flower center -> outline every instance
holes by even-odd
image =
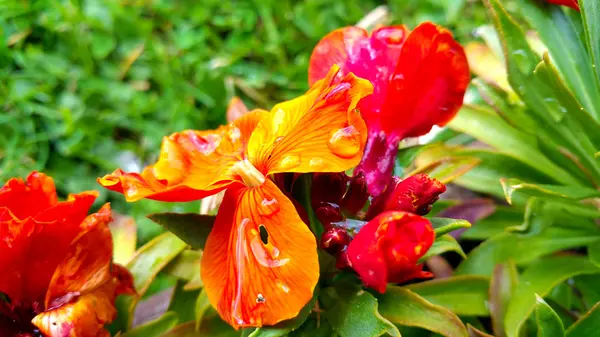
[[[265,182],[265,176],[257,169],[246,159],[236,162],[231,169],[235,173],[239,175],[245,185],[249,187],[257,187],[261,185]]]

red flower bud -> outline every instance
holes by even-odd
[[[321,238],[321,248],[323,249],[332,255],[336,256],[345,249],[350,242],[351,238],[345,229],[337,227],[331,227],[325,232],[323,234]]]
[[[418,260],[429,250],[435,238],[434,230],[428,220],[418,215],[404,212],[385,212],[365,225],[349,244],[347,252],[351,266],[359,275],[365,285],[382,293],[386,292],[386,283],[400,283],[416,278],[432,277],[431,273],[422,271],[422,264],[418,264]]]
[[[578,0],[545,0],[549,3],[566,6],[570,7],[579,11],[580,10],[578,2]]]
[[[363,174],[359,173],[350,179],[348,189],[342,201],[342,205],[343,209],[352,214],[355,214],[362,210],[368,199],[369,195],[367,188],[367,183]]]
[[[393,177],[392,182],[385,193],[374,199],[372,204],[368,210],[366,219],[371,219],[383,212],[388,211],[403,211],[423,215],[428,214],[434,202],[438,200],[440,194],[446,191],[445,185],[437,180],[429,177],[425,174],[418,174],[402,180],[398,177]]]
[[[348,176],[342,172],[340,173],[315,173],[313,174],[311,190],[311,199],[313,207],[316,210],[323,202],[328,203],[340,204],[343,196],[346,191],[348,183]]]
[[[326,228],[330,227],[332,223],[337,222],[343,221],[345,217],[343,215],[339,205],[331,203],[321,203],[320,207],[315,210],[316,215],[319,220]]]

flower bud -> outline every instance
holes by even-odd
[[[434,202],[438,200],[441,193],[445,192],[446,188],[444,184],[435,179],[431,178],[425,174],[418,174],[402,180],[398,177],[393,177],[392,182],[385,193],[374,199],[367,213],[366,219],[372,219],[382,212],[389,211],[403,211],[423,215],[428,214]]]
[[[422,278],[431,277],[431,273],[422,271],[422,264],[418,264],[419,259],[429,250],[435,238],[434,230],[428,220],[418,215],[405,212],[398,212],[392,211],[381,214],[364,226],[354,237],[348,246],[347,252],[351,267],[356,271],[365,285],[384,294],[387,283],[400,283],[416,278]]]
[[[330,227],[332,223],[337,222],[343,221],[345,217],[343,215],[339,205],[331,203],[322,202],[320,206],[315,210],[316,215],[319,220],[326,228]]]
[[[320,245],[322,249],[323,249],[332,255],[336,256],[342,251],[343,251],[350,242],[351,238],[345,229],[337,227],[332,227],[325,231],[322,236]]]
[[[348,177],[345,173],[341,172],[342,173],[315,173],[313,174],[311,190],[311,199],[313,207],[316,210],[320,204],[324,202],[327,203],[340,204],[343,196],[347,189]]]
[[[342,201],[342,206],[344,210],[351,214],[355,214],[362,210],[367,201],[369,197],[366,180],[363,174],[359,173],[350,179],[350,181],[348,185],[348,189]]]

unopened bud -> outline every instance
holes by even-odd
[[[343,250],[347,247],[351,240],[350,236],[345,229],[337,227],[332,227],[323,233],[321,240],[321,248],[333,255],[336,256]]]
[[[369,197],[366,180],[363,174],[359,172],[359,174],[351,178],[349,184],[348,189],[342,201],[342,206],[348,213],[353,214],[357,214],[365,205]]]

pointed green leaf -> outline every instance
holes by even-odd
[[[195,328],[197,332],[200,328],[201,322],[207,310],[211,308],[211,305],[207,295],[205,289],[202,289],[196,299],[194,314],[195,312]]]
[[[462,249],[459,243],[451,236],[446,234],[438,237],[436,234],[436,239],[433,244],[427,252],[422,258],[421,256],[420,262],[425,262],[429,257],[440,255],[447,252],[455,252],[461,256],[461,257],[466,258],[466,255]]]
[[[569,337],[589,337],[597,335],[600,330],[600,302],[594,305],[591,309],[576,322],[571,326],[567,329],[566,336]]]
[[[536,304],[536,293],[540,296],[545,296],[554,287],[569,278],[577,275],[586,274],[593,274],[600,273],[600,269],[589,261],[586,257],[576,256],[556,256],[539,260],[534,264],[527,268],[521,276],[519,283],[509,303],[505,319],[505,329],[508,337],[517,337],[520,329],[527,318],[532,312]]]
[[[442,218],[437,217],[433,217],[428,219],[431,223],[435,231],[436,237],[440,237],[455,230],[463,228],[468,228],[472,226],[468,221],[460,219]]]
[[[311,301],[309,301],[295,318],[285,321],[279,323],[273,326],[264,327],[256,329],[247,336],[249,337],[278,337],[287,336],[291,332],[297,329],[305,322],[315,306],[315,303],[317,299],[315,294]]]
[[[203,249],[216,217],[207,215],[202,215],[194,213],[156,213],[148,215],[149,219],[157,223],[174,234],[187,243],[194,249]]]
[[[512,261],[508,261],[507,263],[497,264],[494,269],[490,283],[489,300],[489,308],[493,332],[500,337],[505,337],[504,320],[508,304],[517,285],[518,281],[518,272],[515,265]]]
[[[473,316],[485,316],[489,315],[487,304],[490,278],[479,276],[455,276],[442,279],[436,279],[404,286],[403,289],[408,289],[421,296],[432,304],[439,305],[448,309],[458,315]]]
[[[600,88],[600,2],[596,0],[579,0],[579,3],[581,11],[588,50],[591,55],[592,61],[592,67],[595,72],[598,85]],[[600,107],[596,108],[600,109]]]
[[[556,313],[541,297],[536,294],[536,303],[534,311],[535,313],[535,320],[537,324],[537,337],[564,337],[565,335],[563,323],[559,317]]]
[[[588,246],[588,254],[591,262],[595,264],[596,266],[600,267],[600,241],[596,241]]]
[[[481,331],[469,324],[467,324],[467,328],[469,337],[495,337],[491,335]]]
[[[468,335],[466,328],[459,318],[449,310],[441,306],[430,303],[425,299],[408,289],[393,286],[389,286],[386,293],[378,296],[379,304],[379,311],[383,317],[396,324],[415,327],[419,327],[439,334],[446,337],[467,337]]]
[[[519,192],[531,196],[554,199],[580,200],[600,197],[600,191],[586,187],[572,186],[550,185],[532,184],[515,179],[502,179],[501,181],[507,201],[510,203],[515,192]]]
[[[179,321],[177,314],[173,312],[168,312],[156,319],[148,322],[120,335],[123,337],[159,337],[177,325]]]

